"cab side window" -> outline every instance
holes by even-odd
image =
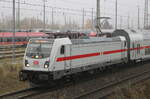
[[[127,42],[125,40],[124,45],[125,48],[127,46]]]
[[[65,47],[66,46],[62,45],[60,50],[60,54],[65,54]]]

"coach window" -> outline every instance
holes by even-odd
[[[65,52],[65,46],[63,46],[65,45],[61,46],[60,54],[64,54]]]
[[[145,55],[150,55],[150,48],[146,48],[145,51]]]

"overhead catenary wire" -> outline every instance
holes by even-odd
[[[72,11],[73,12],[68,11],[64,10],[66,11],[57,10],[53,10],[55,11],[53,13],[58,16],[64,15],[62,14],[65,13],[66,15],[73,16],[77,16],[81,17],[84,15],[80,12],[78,12],[74,11],[76,12]],[[40,12],[40,14],[35,14],[41,16],[42,16],[41,13],[42,11],[39,9],[35,9],[23,8],[19,8],[23,11],[24,10],[29,10],[28,12],[24,12],[23,14],[27,13],[31,16],[30,14],[32,13],[29,11],[37,12],[35,13],[39,12],[38,13]],[[85,14],[86,18],[90,19],[91,17],[91,13],[87,13],[86,11],[86,16]],[[11,7],[7,6],[0,6],[0,7],[5,8],[11,9]],[[45,13],[51,13],[52,15],[52,13],[49,9],[45,11],[47,12]],[[122,18],[128,18],[128,16],[125,16],[119,15],[117,16],[122,16]],[[108,14],[112,16],[116,16],[112,13],[107,13]],[[94,17],[97,17],[95,16],[96,12],[92,12],[94,13]],[[134,19],[133,19],[133,20],[137,21]],[[142,18],[144,17],[139,17]],[[122,19],[125,20],[127,19]],[[121,25],[124,26],[126,25]],[[54,9],[54,8],[53,7],[53,9]],[[103,12],[102,13],[103,15]],[[34,16],[33,15],[33,17],[34,17]],[[125,24],[125,23],[124,22],[124,24]],[[130,24],[130,23],[129,22],[129,24]],[[105,13],[105,14],[106,14],[106,13]]]
[[[64,12],[71,15],[72,14],[73,15],[77,15],[82,16],[82,12],[79,12],[75,13],[74,11],[68,12],[70,11],[54,11],[54,13],[56,13],[63,14]],[[37,9],[25,8],[20,8],[21,10],[25,10],[38,12],[42,10]],[[4,8],[11,9],[13,8],[9,6],[1,6],[0,4],[0,7],[4,9]],[[91,16],[91,11],[90,13],[86,11],[86,15],[84,16]],[[116,16],[120,16],[125,18],[128,18],[128,16],[122,15],[118,15]],[[115,16],[113,13],[106,13],[105,11],[105,14]],[[95,17],[96,12],[94,11],[93,10],[94,16]],[[45,11],[49,13],[51,12],[49,11]],[[145,18],[141,16],[140,16],[140,18]],[[100,12],[103,14],[104,14],[104,12]],[[53,7],[53,9],[54,9],[54,8]]]
[[[68,12],[70,11],[54,11],[54,13],[56,13],[63,14],[64,12],[71,15],[72,14],[73,15],[77,15],[82,16],[82,12],[84,11],[80,12],[75,13],[74,11]],[[19,8],[22,10],[35,11],[35,12],[38,11],[42,11],[38,9],[24,8]],[[86,14],[84,15],[87,16],[91,17],[92,10],[90,13],[85,10]],[[0,5],[1,8],[6,8],[10,9],[13,7],[7,6],[2,6]],[[115,16],[113,13],[106,13],[104,14]],[[97,12],[93,11],[94,15],[95,18],[96,16],[95,15],[96,13]],[[126,17],[126,18],[129,16],[117,15],[119,16]],[[103,14],[105,13],[101,11],[102,15]],[[49,13],[51,12],[49,11],[45,11]],[[143,18],[142,16],[141,18]],[[54,9],[54,8],[53,7],[53,9]]]
[[[52,12],[58,15],[63,15],[64,12],[66,15],[73,16],[78,16],[82,17],[83,13],[82,15],[83,10],[81,9],[73,8],[59,7],[52,6],[46,5],[45,7],[49,10],[46,10],[46,13],[52,13],[50,9],[54,9],[56,11]],[[85,16],[87,18],[91,17],[92,10],[90,9],[93,9],[93,15],[94,19],[96,16],[96,12],[95,10],[97,9],[93,8],[84,8],[86,13]],[[41,4],[35,4],[21,1],[20,4],[21,4],[23,5],[21,6],[26,5],[34,7],[41,7],[42,9],[43,5]],[[39,13],[39,11],[41,15],[39,16],[42,16],[43,12],[42,14],[41,10],[35,9],[30,9],[28,8],[30,7],[26,8],[23,7],[19,9],[23,10],[27,10],[32,11],[36,13]],[[101,11],[103,17],[104,14],[109,17],[110,16],[115,19],[115,14],[111,12],[105,12],[105,13]],[[120,17],[122,16],[122,18],[128,18],[128,17],[127,15],[123,15],[120,14],[119,16],[119,14],[116,16]],[[0,2],[3,2],[12,3],[10,0],[0,0]],[[16,3],[20,3],[17,1],[16,1]],[[29,12],[24,12],[27,13],[31,13]],[[33,14],[30,16],[34,16]],[[144,18],[142,17],[140,16],[140,18]]]
[[[81,12],[82,14],[82,9],[74,9],[68,8],[58,7],[48,6],[44,6],[46,7],[47,7],[60,10],[64,10],[74,12]],[[43,7],[43,5],[38,4],[34,4],[25,2],[20,2],[20,4],[23,4],[31,6],[36,6]],[[91,9],[87,10],[87,8],[84,8],[86,13],[91,13]],[[0,2],[6,2],[11,3],[11,1],[7,0],[1,0]],[[114,15],[111,13],[105,13],[108,15]],[[118,15],[118,16],[127,17],[129,16]],[[96,10],[95,12],[96,8],[92,8],[94,9],[94,13],[96,13]],[[16,3],[18,3],[17,0]],[[103,11],[102,14],[104,13]],[[118,4],[118,6],[119,6],[119,5]]]
[[[73,11],[82,12],[82,9],[76,9],[70,8],[60,7],[50,6],[46,5],[48,6],[44,6],[49,8],[61,9],[69,11]],[[43,7],[43,5],[39,4],[35,4],[26,2],[20,2],[20,4],[29,5],[27,6],[32,6]],[[83,8],[85,9],[87,13],[91,13],[91,8]],[[11,1],[7,0],[0,0],[0,2],[2,2],[13,3]],[[96,12],[96,8],[93,8],[95,12]],[[112,1],[110,2],[114,4],[116,2],[112,2]],[[18,3],[18,1],[15,2]],[[126,7],[128,7],[127,4]],[[118,6],[120,6],[119,4]]]

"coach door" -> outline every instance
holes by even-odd
[[[70,50],[70,45],[66,45],[65,48],[65,57],[67,57],[67,60],[65,62],[65,69],[68,70],[71,68],[71,62],[70,64],[71,61],[69,57],[70,57],[71,51],[70,52],[71,48]]]
[[[138,43],[133,44],[135,45],[134,52],[135,59],[137,59],[141,58],[140,43],[136,42]]]
[[[141,57],[140,53],[141,54],[140,48],[140,44],[137,44],[137,49],[138,47],[137,52],[137,57],[141,58],[139,57]]]
[[[139,54],[138,43],[136,42],[134,42],[133,47],[134,59],[138,59],[138,52]]]
[[[127,42],[125,40],[123,44],[122,42],[122,49],[127,49]],[[122,57],[120,58],[124,59],[125,58],[127,53],[125,51],[123,52],[122,53]]]
[[[132,44],[131,54],[132,52],[131,56],[132,54],[131,59],[136,59],[136,49],[135,51],[136,47],[136,43],[134,41]]]

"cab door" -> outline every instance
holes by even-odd
[[[121,42],[121,47],[122,49],[126,49],[126,42],[125,40],[122,44]],[[126,54],[124,53],[126,52],[122,52],[121,54],[121,58],[124,59]]]
[[[131,59],[134,60],[137,58],[137,45],[134,41],[132,44],[132,48],[130,49],[131,51]]]
[[[66,45],[65,48],[65,56],[67,59],[65,62],[65,64],[64,69],[67,70],[71,69],[71,50],[70,45]]]

